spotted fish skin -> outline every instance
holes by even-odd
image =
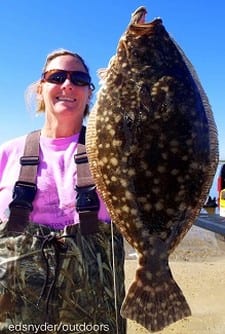
[[[121,310],[122,316],[135,320],[150,331],[158,331],[170,324],[191,314],[190,309],[182,292],[173,278],[169,265],[168,257],[193,224],[208,195],[218,163],[218,141],[216,124],[207,97],[191,64],[180,48],[167,32],[160,18],[146,24],[142,19],[147,10],[141,6],[132,16],[131,22],[119,41],[116,54],[111,59],[107,68],[103,74],[104,78],[87,125],[87,150],[90,167],[98,189],[108,208],[113,221],[127,240],[139,252],[139,264],[134,282],[130,286]]]

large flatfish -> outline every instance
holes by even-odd
[[[191,314],[187,301],[174,279],[169,267],[169,256],[193,224],[208,195],[218,163],[218,144],[217,131],[210,105],[193,67],[181,49],[168,33],[163,25],[162,20],[158,18],[149,23],[145,23],[146,8],[140,7],[132,14],[131,21],[119,41],[116,53],[111,59],[107,68],[102,73],[102,83],[87,124],[87,150],[91,170],[98,189],[108,207],[112,219],[128,242],[136,249],[139,255],[139,264],[134,281],[131,285],[122,306],[121,312],[122,316],[132,319],[151,331],[157,331],[174,322]]]

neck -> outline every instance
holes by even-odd
[[[82,120],[74,122],[67,122],[64,120],[60,122],[56,121],[52,122],[48,122],[48,120],[46,120],[42,129],[41,132],[43,136],[51,138],[57,138],[68,137],[80,132],[82,125]]]

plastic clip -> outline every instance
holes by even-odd
[[[32,203],[35,197],[37,191],[37,187],[36,184],[25,182],[17,181],[15,184],[13,192],[13,200],[9,205],[10,209],[12,206],[17,207],[22,207],[30,209],[32,211],[33,208]]]
[[[77,192],[77,197],[76,195],[77,200],[76,207],[78,213],[82,212],[93,211],[98,211],[100,206],[100,202],[98,196],[96,192],[96,186],[94,185],[92,185],[90,186],[79,187],[77,185],[75,189]]]

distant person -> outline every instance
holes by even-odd
[[[203,207],[205,209],[208,214],[215,214],[216,210],[216,209],[218,206],[216,201],[216,197],[214,197],[212,198],[209,194],[209,196],[206,202]]]
[[[210,196],[209,196],[204,206],[205,208],[207,207],[216,208],[218,206],[216,201],[216,197],[213,197],[213,198]]]
[[[0,319],[1,333],[32,332],[38,328],[38,333],[99,333],[122,334],[126,333],[126,321],[120,317],[120,307],[124,297],[124,256],[123,239],[111,222],[106,208],[102,200],[98,195],[92,182],[85,153],[78,152],[78,148],[84,148],[85,129],[82,125],[84,117],[88,115],[89,105],[94,87],[87,67],[84,61],[79,55],[61,48],[48,55],[40,79],[28,89],[36,94],[37,113],[43,112],[45,116],[44,124],[40,133],[36,132],[30,137],[26,135],[6,142],[0,148],[0,230]],[[39,148],[38,156],[33,153]],[[24,145],[28,137],[29,141]]]

